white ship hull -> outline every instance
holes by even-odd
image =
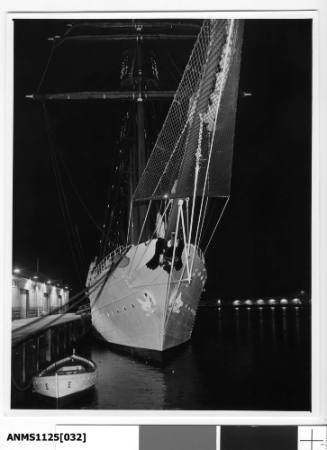
[[[185,248],[182,257],[183,267],[178,271],[173,268],[171,275],[160,265],[152,271],[146,265],[155,253],[156,239],[148,243],[143,243],[136,246],[131,246],[125,255],[117,258],[118,262],[115,267],[103,267],[101,271],[89,274],[88,283],[89,287],[97,285],[89,296],[91,305],[92,323],[97,332],[108,342],[124,346],[150,350],[163,351],[181,344],[190,339],[201,293],[206,280],[206,271],[203,259],[195,247],[190,247],[187,266]],[[192,269],[192,276],[188,279],[188,269]]]

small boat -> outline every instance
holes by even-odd
[[[97,371],[96,364],[92,361],[77,355],[76,355],[74,350],[73,355],[55,362],[46,368],[33,378],[33,391],[38,394],[47,397],[58,399],[89,390],[95,386]]]

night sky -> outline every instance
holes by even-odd
[[[302,289],[310,293],[311,210],[311,20],[248,20],[245,25],[234,152],[231,198],[207,257],[208,278],[207,289],[209,296],[236,297],[294,295]],[[13,264],[34,270],[39,257],[39,270],[52,278],[61,279],[77,290],[82,288],[72,257],[62,216],[51,162],[46,125],[41,104],[23,97],[36,91],[49,55],[51,44],[47,38],[65,31],[67,21],[51,20],[15,20],[14,119]],[[88,263],[96,255],[99,232],[76,197],[73,185],[97,224],[102,225],[109,187],[114,180],[112,176],[122,113],[133,106],[117,102],[65,103],[49,105],[49,112],[58,147],[71,178],[72,184],[66,174],[67,196],[74,229],[80,238],[81,274],[85,279]],[[85,90],[114,90],[119,88],[119,72],[121,56],[131,43],[114,43],[68,42],[57,49],[41,86],[41,92],[59,92]],[[152,43],[160,75],[160,89],[176,89],[194,41]],[[148,120],[155,119],[149,140],[154,140],[169,106],[169,101],[149,105]],[[241,95],[251,91],[252,96]]]

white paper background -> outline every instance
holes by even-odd
[[[28,426],[28,420],[35,421],[38,415],[38,427],[42,426],[40,421],[49,422],[80,422],[83,415],[83,422],[97,423],[106,421],[112,423],[202,423],[303,424],[327,423],[326,413],[327,399],[326,383],[327,377],[326,365],[327,351],[326,343],[327,303],[326,266],[327,244],[327,160],[326,156],[327,142],[326,136],[327,58],[327,16],[326,2],[322,0],[278,0],[237,1],[223,0],[194,2],[178,1],[144,1],[136,3],[131,1],[122,1],[115,3],[102,0],[87,1],[83,0],[28,1],[18,0],[2,1],[0,6],[1,18],[1,44],[0,97],[1,113],[0,132],[1,140],[0,163],[0,236],[1,241],[0,276],[0,296],[2,308],[3,327],[1,333],[1,352],[2,358],[0,375],[1,403],[2,408],[1,415],[2,425],[6,427],[6,416],[16,417],[16,423]],[[138,15],[143,17],[176,16],[195,17],[217,16],[222,17],[263,18],[312,17],[314,21],[313,43],[313,223],[312,286],[313,326],[313,390],[312,394],[313,406],[313,413],[277,412],[235,412],[135,411],[75,411],[64,412],[54,411],[10,411],[10,345],[11,321],[10,316],[11,304],[11,220],[12,200],[11,196],[12,176],[12,89],[13,81],[12,61],[12,17],[32,17],[31,11],[39,17],[50,17],[49,11],[55,12],[50,18],[68,17],[73,18],[108,18],[113,16],[108,13],[108,8],[116,8],[115,16],[128,18]],[[139,11],[165,11],[165,13],[150,14],[140,13]],[[203,8],[204,12],[196,12],[196,8]],[[216,13],[217,9],[225,10],[225,13]],[[226,11],[241,11],[234,14]],[[11,419],[7,426],[12,426]],[[273,8],[274,13],[267,12]]]

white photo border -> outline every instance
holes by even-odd
[[[90,3],[84,0],[78,2],[57,0],[47,2],[47,8],[41,0],[31,0],[27,2],[13,0],[4,2],[1,7],[1,58],[3,70],[0,75],[1,88],[0,99],[1,111],[0,134],[1,138],[0,167],[1,188],[0,193],[0,224],[2,257],[0,261],[0,282],[3,324],[0,349],[2,357],[0,375],[2,407],[0,422],[5,416],[12,420],[50,421],[65,423],[149,424],[276,424],[327,424],[327,288],[326,273],[327,241],[326,237],[327,223],[327,126],[326,122],[327,114],[327,9],[324,1],[304,0],[264,1],[234,1],[232,10],[229,0],[201,1],[202,11],[196,11],[196,3],[177,2],[177,8],[173,1],[156,3],[156,11],[149,12],[153,7],[150,1],[142,1],[143,10],[136,11],[132,2],[126,1],[120,2],[120,10],[103,12],[108,9],[108,3],[102,0],[92,0],[93,11],[89,11]],[[200,18],[204,17],[223,18],[275,18],[312,19],[313,26],[312,57],[312,259],[312,411],[297,412],[293,411],[130,411],[97,410],[89,411],[71,410],[67,411],[47,410],[11,410],[10,404],[11,326],[12,210],[13,126],[13,19],[97,19],[128,18],[146,18]],[[171,4],[175,10],[168,10]]]

